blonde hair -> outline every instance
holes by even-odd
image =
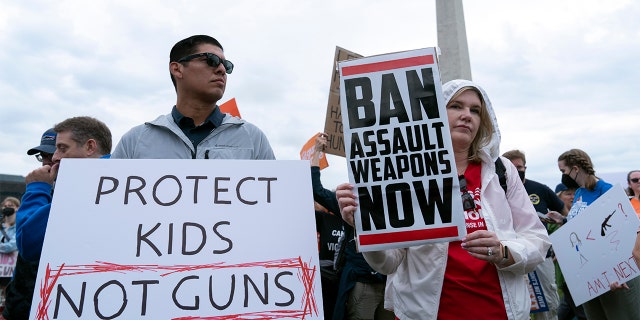
[[[584,170],[588,175],[585,181],[585,187],[589,190],[594,190],[598,179],[596,175],[594,170],[592,161],[589,156],[585,151],[578,149],[571,149],[566,151],[559,156],[558,161],[564,161],[564,164],[569,167],[576,166]]]
[[[479,151],[490,143],[494,132],[494,128],[482,93],[477,88],[469,86],[460,88],[450,99],[449,102],[450,103],[467,90],[471,90],[476,93],[481,103],[480,120],[478,131],[471,144],[469,149],[468,160],[471,162],[481,162],[481,159],[479,155]]]
[[[5,205],[4,204],[5,202],[9,202],[13,204],[17,207],[21,206],[20,205],[20,201],[19,199],[15,197],[9,196],[4,199],[1,204]]]

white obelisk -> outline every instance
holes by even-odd
[[[440,76],[443,83],[455,79],[461,79],[472,80],[471,75],[470,63],[463,9],[462,0],[436,0],[437,31],[438,43],[441,53],[439,60]]]

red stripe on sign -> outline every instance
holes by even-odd
[[[360,235],[359,240],[361,245],[374,245],[388,243],[413,241],[434,239],[439,238],[454,237],[458,236],[458,229],[455,225],[450,227],[446,227],[422,230],[416,230],[400,232],[393,232],[376,234],[366,235]]]
[[[427,55],[423,56],[420,56],[387,61],[373,63],[354,66],[348,66],[342,68],[342,76],[348,76],[358,74],[382,71],[416,66],[429,64],[433,64],[434,60],[433,55]]]

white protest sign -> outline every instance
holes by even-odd
[[[57,180],[30,314],[36,319],[323,319],[318,253],[309,165],[307,161],[187,160],[126,160],[64,159]]]
[[[580,305],[609,291],[609,283],[616,281],[620,283],[634,278],[640,274],[631,254],[640,222],[624,191],[620,185],[616,185],[591,204],[573,219],[550,235],[554,251],[569,289],[576,305]]]
[[[457,174],[437,63],[435,47],[350,60],[339,63],[340,77],[340,91],[345,147],[350,182],[355,185],[359,203],[355,218],[359,250],[366,251],[398,247],[406,247],[433,242],[459,240],[466,234],[465,224]]]

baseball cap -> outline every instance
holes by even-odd
[[[56,137],[57,135],[53,128],[51,128],[46,131],[42,134],[40,145],[30,149],[27,152],[28,155],[33,155],[42,152],[52,154],[56,151]]]
[[[569,189],[563,184],[561,183],[557,185],[555,189],[555,193],[556,193],[567,190]]]

